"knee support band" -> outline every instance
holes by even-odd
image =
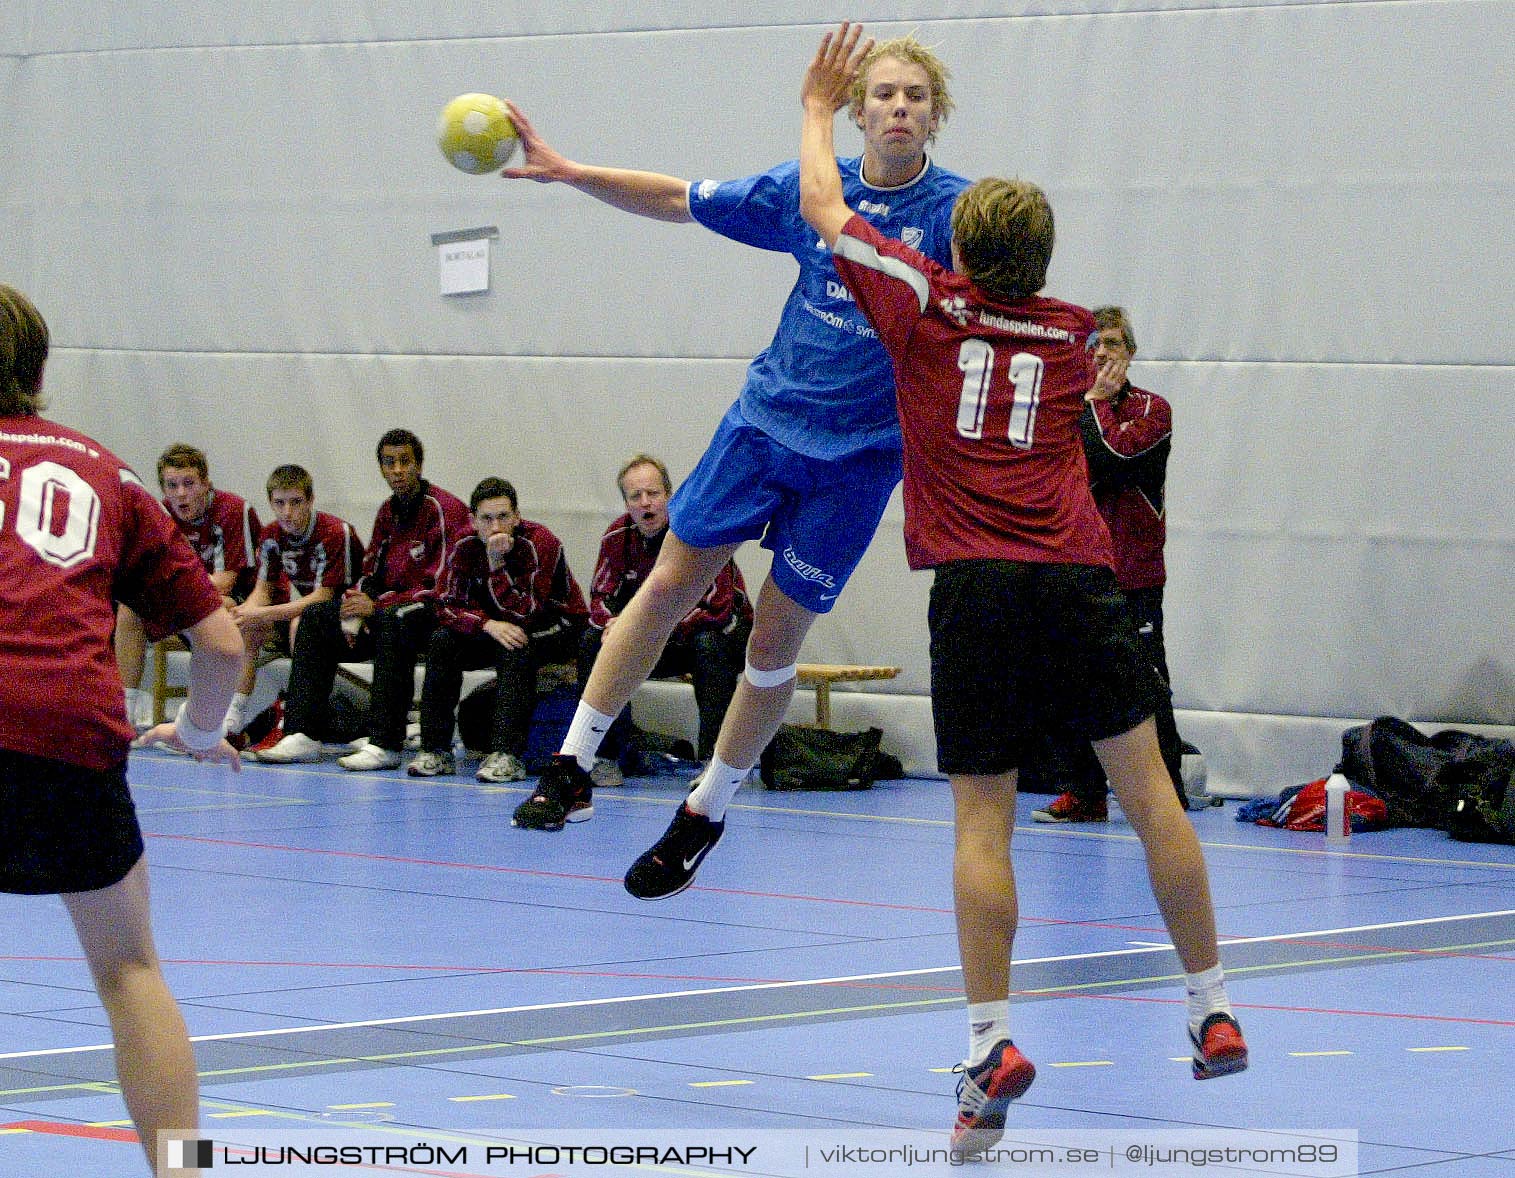
[[[785,667],[766,671],[754,667],[749,661],[745,666],[744,674],[748,682],[755,688],[770,688],[784,685],[797,676],[797,664],[791,664]]]

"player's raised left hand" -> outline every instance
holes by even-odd
[[[814,104],[833,112],[850,103],[853,83],[862,63],[875,44],[872,38],[859,44],[863,29],[861,25],[842,22],[838,30],[824,34],[816,55],[809,66],[802,86],[801,101],[803,106]]]

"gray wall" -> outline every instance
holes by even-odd
[[[299,460],[315,473],[319,501],[367,528],[384,491],[371,459],[377,433],[403,423],[428,443],[428,475],[461,495],[488,472],[514,479],[528,514],[560,530],[584,579],[599,529],[617,505],[611,475],[624,455],[645,447],[687,472],[768,334],[793,274],[787,259],[732,245],[698,228],[638,222],[566,190],[466,176],[446,166],[432,142],[436,111],[454,93],[480,89],[516,98],[551,142],[574,157],[703,178],[741,175],[795,154],[799,76],[823,28],[810,4],[663,3],[246,5],[204,0],[103,9],[12,0],[0,41],[0,277],[31,292],[55,328],[51,414],[96,434],[144,471],[173,439],[205,446],[218,484],[254,497],[273,464]],[[938,158],[964,174],[1020,173],[1049,189],[1061,229],[1049,292],[1132,309],[1141,346],[1133,379],[1170,397],[1178,426],[1170,475],[1169,642],[1177,699],[1226,759],[1221,775],[1261,780],[1317,763],[1321,728],[1288,718],[1372,716],[1515,725],[1515,371],[1510,364],[1515,102],[1507,56],[1515,37],[1515,4],[1490,0],[1312,3],[1022,0],[996,4],[871,4],[855,13],[879,36],[915,30],[953,65],[959,110],[940,136]],[[897,500],[850,593],[813,633],[806,659],[903,664],[898,693],[925,692],[924,578],[904,569]],[[441,299],[431,232],[497,224],[491,294]],[[912,749],[930,745],[919,699],[887,704]],[[1257,743],[1223,734],[1259,725],[1311,738]],[[740,560],[756,580],[767,556],[752,545]]]

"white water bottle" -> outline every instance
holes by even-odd
[[[1338,844],[1346,842],[1350,835],[1350,823],[1347,811],[1348,780],[1341,773],[1332,773],[1327,780],[1325,786],[1326,803],[1325,822],[1326,843],[1331,844]]]

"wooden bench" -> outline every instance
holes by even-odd
[[[183,699],[187,694],[186,686],[168,683],[168,654],[172,651],[188,652],[189,648],[182,638],[174,635],[153,644],[152,697],[152,719],[154,725],[163,724],[167,718],[166,701],[170,699]]]
[[[831,706],[830,687],[835,683],[886,680],[895,678],[902,669],[898,667],[800,663],[797,669],[798,685],[811,687],[815,690],[816,728],[831,729]]]

